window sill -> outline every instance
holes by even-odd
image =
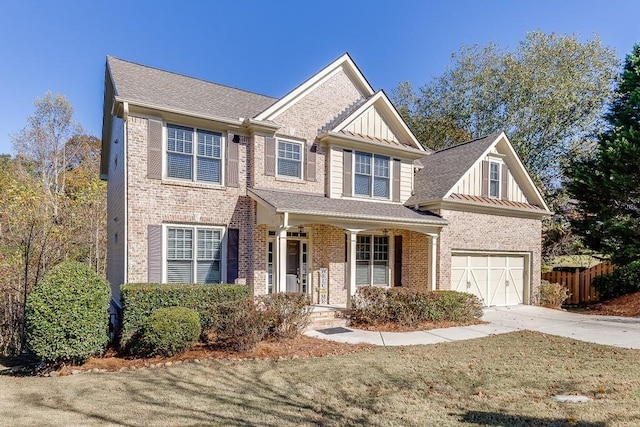
[[[162,185],[167,185],[184,187],[195,188],[207,189],[218,190],[225,190],[227,187],[223,185],[215,183],[196,182],[190,181],[185,181],[169,179],[162,179],[161,182]]]
[[[356,195],[347,198],[351,199],[365,201],[377,202],[386,203],[395,203],[400,204],[400,202],[393,202],[391,198],[385,198],[375,197],[360,195]]]
[[[288,182],[293,183],[302,183],[307,182],[303,179],[301,178],[282,176],[278,176],[276,175],[275,177],[276,181]]]

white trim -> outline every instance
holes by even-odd
[[[361,93],[366,97],[372,96],[374,91],[357,67],[349,55],[346,53],[324,68],[265,110],[254,117],[254,120],[264,121],[268,120],[272,120],[295,104],[318,86],[341,70],[343,70],[354,78]]]
[[[381,104],[385,111],[391,115],[395,123],[400,126],[400,129],[412,144],[420,151],[426,152],[425,148],[419,142],[413,133],[408,127],[397,111],[384,92],[380,90],[372,97],[332,129],[330,132],[336,133],[342,131],[357,119],[373,105],[375,109],[375,104]]]
[[[279,179],[300,181],[304,181],[306,168],[305,162],[306,158],[305,155],[306,145],[304,142],[292,139],[289,139],[281,137],[276,137],[275,150],[275,177]],[[279,175],[279,143],[281,142],[293,144],[300,146],[300,177],[295,177],[287,175]]]
[[[168,235],[167,228],[188,228],[193,230],[192,244],[194,245],[193,250],[193,283],[197,282],[197,229],[212,229],[221,231],[220,276],[220,283],[223,284],[227,282],[227,231],[228,227],[224,226],[208,225],[204,225],[191,223],[187,224],[179,223],[166,223],[162,225],[161,241],[162,251],[161,257],[162,261],[162,283],[167,283],[167,251],[168,245],[167,241]]]
[[[487,188],[488,197],[494,199],[501,199],[502,195],[502,166],[504,163],[496,159],[491,158],[487,161],[489,162],[488,179],[488,190]],[[498,169],[498,176],[497,183],[498,183],[497,187],[498,191],[496,196],[491,195],[491,185],[492,181],[491,176],[491,169],[492,165],[496,165]]]
[[[124,177],[123,178],[123,186],[124,184],[123,192],[124,218],[123,235],[124,233],[122,244],[123,244],[124,266],[124,273],[123,277],[124,283],[129,283],[129,274],[128,267],[129,263],[128,250],[128,229],[129,225],[128,220],[128,163],[128,148],[129,144],[128,137],[128,121],[123,121],[123,157],[122,161]],[[108,267],[108,260],[107,262],[107,269]],[[109,144],[111,144],[110,140]]]

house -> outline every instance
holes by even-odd
[[[503,132],[434,153],[422,147],[383,92],[374,90],[347,53],[279,99],[164,71],[107,56],[105,75],[101,176],[108,181],[108,279],[117,305],[120,283],[167,282],[239,283],[251,287],[255,295],[287,291],[307,292],[315,304],[346,305],[358,286],[367,285],[456,290],[476,293],[489,305],[532,303],[535,297],[540,275],[541,219],[549,211]]]

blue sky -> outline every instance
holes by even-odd
[[[298,1],[121,1],[6,1],[1,2],[3,19],[0,33],[0,153],[12,153],[10,135],[20,130],[34,109],[33,101],[49,91],[67,96],[75,109],[75,117],[90,134],[100,136],[105,56],[109,54],[128,60],[272,96],[280,97],[347,50],[374,88],[390,91],[400,82],[409,80],[418,88],[445,70],[452,53],[464,45],[495,43],[514,48],[528,31],[541,30],[546,33],[579,34],[583,40],[598,34],[606,46],[613,48],[622,59],[640,39],[638,21],[640,2],[633,0],[557,0],[517,1],[488,0],[358,1],[352,0]]]

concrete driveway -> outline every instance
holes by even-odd
[[[508,328],[514,330],[530,330],[594,343],[626,348],[640,349],[640,318],[631,318],[612,316],[606,316],[586,315],[544,308],[536,306],[521,305],[506,307],[494,307],[485,309],[483,319],[498,328]]]
[[[313,337],[347,343],[366,343],[383,346],[392,346],[430,344],[478,338],[521,330],[531,330],[553,335],[561,336],[583,341],[625,348],[640,349],[640,318],[625,318],[621,317],[585,315],[527,305],[485,308],[483,318],[486,324],[410,332],[374,332],[342,327],[308,331],[304,334]]]

